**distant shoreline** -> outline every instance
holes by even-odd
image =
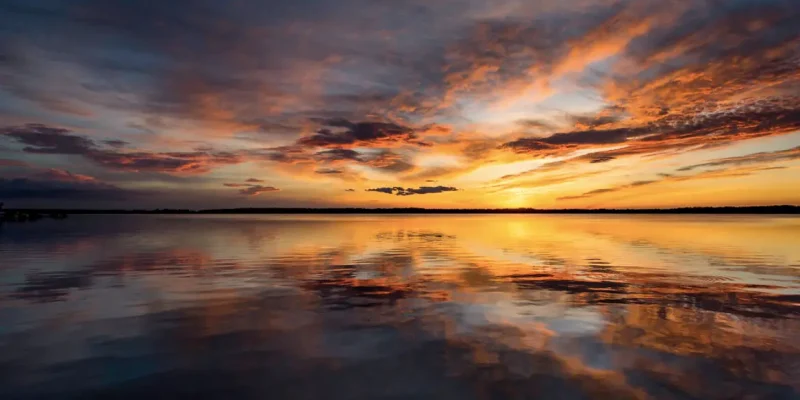
[[[800,214],[800,206],[788,205],[778,205],[774,206],[730,207],[691,207],[652,209],[536,209],[532,208],[494,209],[440,209],[418,208],[245,208],[192,210],[186,209],[164,209],[142,210],[108,209],[40,209],[26,208],[9,209],[5,211],[39,212],[45,214],[51,214],[58,213],[71,215],[90,214],[196,214],[200,215],[217,214],[239,214],[243,215],[252,214]]]

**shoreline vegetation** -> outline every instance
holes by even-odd
[[[155,209],[149,210],[133,209],[129,210],[123,209],[29,209],[23,208],[0,210],[0,221],[33,221],[46,217],[57,219],[63,219],[69,215],[90,214],[800,214],[800,206],[790,205],[776,205],[772,206],[720,207],[693,207],[650,209],[612,209],[608,208],[588,209],[538,209],[534,208],[456,209],[402,208],[244,208],[192,210],[188,209]]]
[[[21,210],[4,210],[0,209],[0,223],[7,222],[32,222],[40,220],[44,218],[49,218],[58,220],[67,218],[68,214],[64,212],[52,211]]]

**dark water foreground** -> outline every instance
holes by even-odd
[[[649,216],[509,215],[415,216],[411,215],[271,216],[85,216],[0,227],[0,399],[35,398],[105,398],[416,399],[800,399],[800,218],[775,216]]]

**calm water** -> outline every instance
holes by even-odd
[[[800,218],[775,216],[547,216],[535,215],[449,216],[76,216],[66,220],[0,226],[0,395],[1,399],[95,397],[99,398],[198,397],[282,399],[524,399],[800,399]]]

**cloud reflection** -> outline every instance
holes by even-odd
[[[612,394],[616,398],[664,397],[667,386],[696,397],[723,398],[746,392],[766,396],[798,394],[794,364],[800,356],[790,334],[798,329],[797,283],[800,255],[792,240],[800,226],[791,218],[709,216],[715,223],[678,216],[523,216],[324,216],[266,217],[256,220],[227,216],[184,217],[152,216],[110,226],[84,225],[92,216],[64,220],[76,235],[46,237],[4,231],[0,257],[25,273],[5,293],[7,309],[26,312],[9,315],[10,330],[1,335],[29,332],[0,358],[35,370],[49,361],[41,354],[29,351],[23,359],[15,356],[54,337],[46,322],[55,317],[50,310],[76,307],[97,309],[96,314],[66,318],[87,318],[93,329],[66,331],[48,346],[74,345],[88,340],[95,329],[105,331],[109,340],[63,361],[74,367],[57,374],[77,383],[77,375],[115,366],[103,356],[113,353],[144,362],[137,381],[103,380],[103,394],[145,394],[155,386],[163,393],[183,393],[187,386],[214,393],[258,394],[268,390],[255,382],[269,382],[269,394],[334,392],[375,398],[385,395],[386,387],[402,382],[408,392],[424,396],[489,393],[495,396],[548,392],[587,398]],[[68,388],[57,385],[27,386],[19,380],[3,386],[26,393],[54,393]],[[218,384],[212,385],[191,370],[215,374]],[[90,388],[79,382],[67,389],[77,395]],[[709,382],[736,382],[722,390],[710,388]],[[375,374],[368,384],[363,382],[363,373]],[[29,255],[51,254],[45,261]]]

